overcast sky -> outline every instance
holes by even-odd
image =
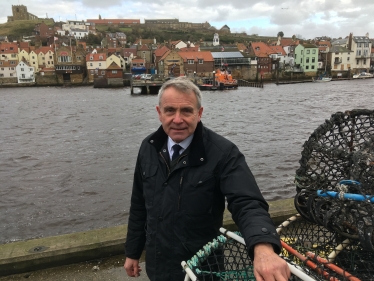
[[[137,19],[143,24],[145,19],[168,19],[175,18],[183,22],[201,23],[207,21],[213,26],[219,29],[225,24],[229,26],[232,32],[245,32],[249,34],[256,34],[266,36],[276,36],[279,31],[283,31],[285,37],[291,37],[295,34],[307,39],[311,39],[317,36],[327,36],[335,38],[348,36],[351,31],[356,36],[368,34],[374,39],[374,0],[368,0],[245,0],[188,0],[180,1],[158,0],[127,1],[117,0],[58,0],[54,1],[38,0],[27,1],[23,0],[0,0],[0,23],[6,23],[8,15],[12,14],[11,5],[26,5],[29,12],[39,17],[52,17],[56,21],[96,19],[100,14],[102,18],[114,18]]]

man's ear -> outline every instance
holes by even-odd
[[[159,118],[160,122],[161,120],[161,107],[160,109],[159,105],[157,105],[156,108]]]

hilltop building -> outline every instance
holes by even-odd
[[[8,16],[8,22],[23,20],[33,20],[38,19],[38,17],[32,14],[27,11],[27,7],[23,5],[12,5],[12,16]]]

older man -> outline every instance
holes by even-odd
[[[179,262],[189,259],[204,245],[218,235],[222,223],[226,197],[229,209],[246,242],[249,254],[254,262],[254,272],[257,280],[274,281],[286,281],[291,274],[285,261],[278,256],[281,247],[279,238],[268,213],[268,206],[261,193],[243,155],[233,143],[203,126],[201,119],[203,111],[200,91],[192,82],[185,78],[177,78],[164,83],[159,93],[159,103],[156,107],[161,125],[159,129],[144,140],[140,147],[135,170],[127,238],[125,268],[129,276],[135,277],[140,275],[139,259],[144,248],[146,249],[146,271],[150,280],[183,280],[184,275]]]

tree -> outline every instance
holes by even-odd
[[[283,31],[279,31],[277,35],[277,37],[279,37],[283,38],[284,36],[284,35]]]

